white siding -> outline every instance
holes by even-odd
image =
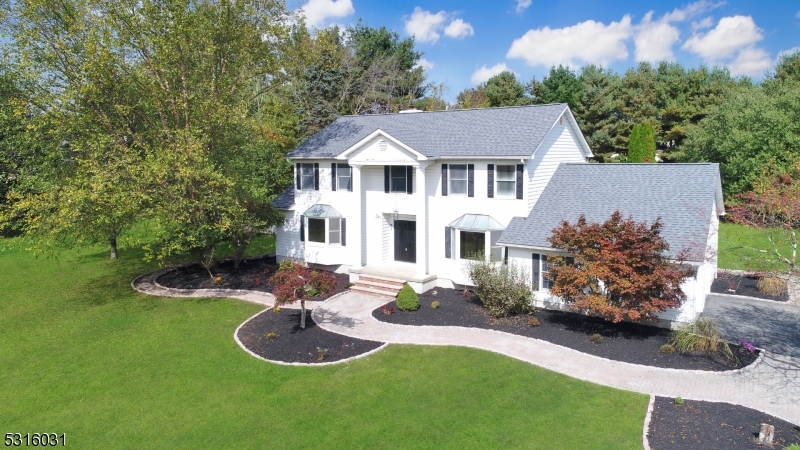
[[[465,214],[488,214],[505,227],[514,216],[526,216],[528,212],[525,196],[527,189],[523,189],[523,199],[509,198],[488,198],[488,164],[519,164],[520,160],[506,160],[460,161],[447,161],[447,164],[474,164],[474,198],[463,195],[453,195],[441,196],[442,175],[441,164],[431,165],[426,172],[426,189],[428,193],[428,214],[429,231],[428,235],[430,266],[430,273],[438,275],[440,279],[439,285],[448,286],[450,282],[458,284],[470,284],[466,273],[466,263],[459,258],[459,233],[453,233],[453,251],[450,259],[445,257],[445,228],[449,224]],[[528,177],[523,174],[523,182],[528,183]],[[487,246],[492,242],[487,237]]]
[[[529,180],[527,188],[527,211],[531,210],[555,172],[559,164],[563,162],[586,162],[577,137],[572,127],[568,125],[568,121],[563,119],[563,124],[556,124],[544,140],[532,159],[528,161],[527,170]]]
[[[276,255],[280,260],[287,259],[304,259],[304,243],[299,238],[300,224],[298,215],[291,211],[286,211],[285,214],[286,219],[283,225],[275,227],[276,243]]]

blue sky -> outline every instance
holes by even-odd
[[[289,7],[303,9],[310,27],[323,27],[333,24],[348,26],[357,23],[359,18],[372,27],[386,26],[403,37],[414,35],[417,49],[423,52],[428,81],[444,82],[448,85],[447,99],[452,102],[462,89],[474,86],[503,70],[511,70],[525,83],[533,77],[541,80],[552,65],[568,64],[575,69],[591,62],[621,72],[641,61],[677,61],[687,67],[726,65],[733,75],[761,79],[782,52],[800,49],[800,1],[699,0],[694,2],[666,1],[657,2],[584,0],[511,0],[477,1],[397,0],[389,1],[343,0],[294,0]]]

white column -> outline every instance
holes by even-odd
[[[425,170],[427,165],[423,163],[416,168],[416,191],[414,195],[417,195],[416,222],[416,242],[417,276],[424,276],[428,274],[427,241],[427,195],[425,185]]]
[[[348,228],[347,233],[350,238],[347,243],[348,246],[352,245],[352,258],[351,267],[359,270],[362,266],[362,247],[363,237],[362,233],[365,231],[362,226],[364,219],[365,211],[363,203],[363,198],[361,174],[361,165],[351,165],[354,200],[357,205],[358,216],[348,221]]]

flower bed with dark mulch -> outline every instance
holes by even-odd
[[[384,343],[351,338],[324,330],[311,319],[311,311],[306,310],[306,329],[301,329],[299,325],[301,311],[284,309],[279,312],[269,309],[252,318],[239,329],[237,336],[244,346],[249,350],[264,358],[275,361],[298,363],[314,363],[339,361],[366,353],[380,347]],[[318,349],[327,349],[323,360],[319,360]],[[267,338],[267,333],[275,333],[275,337],[271,339]]]
[[[212,272],[219,280],[212,279],[204,268],[198,264],[194,264],[176,268],[158,277],[155,281],[165,287],[184,289],[237,289],[267,292],[272,292],[273,287],[268,283],[279,267],[274,256],[261,256],[244,260],[235,269],[233,260],[224,260],[220,261],[212,267]],[[349,283],[349,276],[345,274],[332,273],[337,281],[336,290],[325,296],[315,297],[309,300],[321,300],[346,290]]]
[[[535,315],[542,325],[533,327],[528,324],[531,316],[526,314],[499,319],[492,318],[474,294],[466,298],[459,290],[436,288],[420,295],[421,306],[419,310],[410,312],[399,311],[394,301],[386,305],[387,310],[394,308],[394,313],[387,315],[381,307],[373,311],[373,317],[384,322],[407,325],[451,326],[471,327],[496,330],[539,339],[586,353],[613,360],[658,367],[691,370],[724,371],[746,366],[756,360],[757,353],[751,354],[732,344],[731,348],[740,360],[740,364],[717,355],[663,354],[659,348],[670,340],[670,330],[632,323],[615,324],[596,317],[589,317],[574,313],[538,309]],[[600,334],[604,339],[599,345],[588,340],[594,334]],[[434,310],[430,305],[433,300],[439,301],[441,306]]]
[[[705,449],[712,450],[745,449],[762,449],[756,442],[762,422],[775,427],[774,448],[781,449],[793,443],[800,443],[800,427],[756,410],[732,404],[685,400],[683,405],[676,405],[673,398],[656,397],[648,433],[648,440],[651,448],[661,450]]]
[[[771,295],[763,293],[758,289],[757,285],[759,277],[751,274],[747,275],[731,274],[720,274],[712,283],[711,292],[723,294],[732,294],[759,298],[777,301],[786,302],[790,299],[787,291],[779,295]]]

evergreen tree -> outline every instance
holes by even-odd
[[[653,125],[649,123],[643,124],[634,124],[630,135],[628,153],[628,162],[632,163],[655,162],[655,142]]]
[[[486,82],[485,89],[487,99],[490,107],[513,106],[529,104],[531,100],[525,94],[525,87],[518,81],[513,73],[509,71],[505,71],[492,77]]]

